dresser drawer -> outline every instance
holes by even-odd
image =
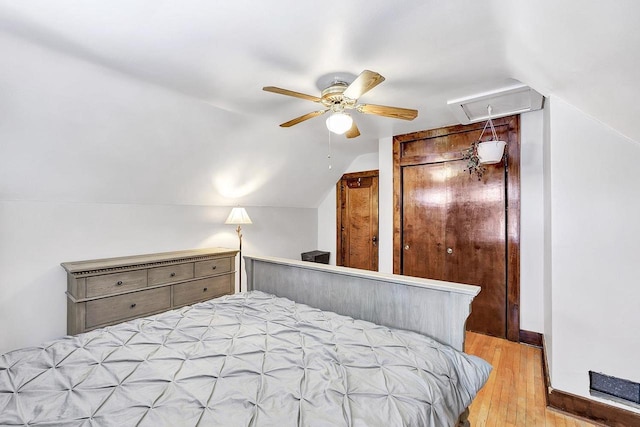
[[[233,258],[221,258],[212,260],[204,261],[200,261],[195,263],[194,273],[194,277],[200,277],[213,275],[215,274],[228,272],[232,270],[231,266]]]
[[[147,290],[90,301],[86,302],[86,329],[99,325],[135,317],[139,317],[146,314],[170,308],[170,286],[160,288]]]
[[[193,273],[194,263],[186,263],[184,264],[177,264],[169,266],[152,268],[148,269],[148,285],[151,286],[174,282],[193,278]]]
[[[86,280],[86,297],[89,298],[113,294],[143,288],[147,286],[147,270],[132,271],[88,277]]]
[[[177,306],[190,304],[201,301],[214,298],[232,292],[232,275],[224,275],[180,284],[173,286],[173,305]]]

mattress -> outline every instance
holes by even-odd
[[[462,353],[422,335],[407,331],[394,329],[324,311],[258,291],[223,297],[176,310],[52,341],[42,346],[17,350],[0,356],[0,425],[101,426],[452,426],[487,379],[492,367],[481,359]]]

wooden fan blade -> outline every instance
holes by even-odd
[[[316,117],[325,113],[330,110],[327,109],[326,110],[322,110],[311,112],[296,118],[284,123],[280,124],[280,127],[290,127],[297,124],[312,118]]]
[[[406,120],[412,120],[416,118],[418,114],[418,110],[403,108],[369,104],[362,104],[357,106],[357,110],[362,113],[368,114],[372,114],[381,116],[394,118]]]
[[[360,136],[360,132],[356,124],[355,120],[354,120],[351,127],[345,134],[347,138],[354,138]]]
[[[372,89],[376,86],[384,81],[386,79],[378,73],[368,70],[364,70],[345,90],[343,94],[344,96],[349,98],[355,100],[359,98],[365,93]]]
[[[289,90],[271,86],[266,86],[268,87],[263,87],[263,90],[269,92],[290,96],[299,98],[307,100],[314,102],[320,102],[321,98]]]

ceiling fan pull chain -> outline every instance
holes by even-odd
[[[331,141],[332,137],[331,136],[332,132],[330,130],[329,132],[329,136],[328,153],[327,157],[328,161],[328,169],[330,170],[332,169],[331,158]]]

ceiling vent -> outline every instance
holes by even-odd
[[[497,118],[541,109],[545,98],[540,94],[528,86],[521,83],[518,83],[513,85],[499,89],[478,94],[459,99],[451,100],[447,102],[458,121],[462,124],[468,124],[488,120],[488,106],[491,106],[492,113],[491,118]]]

